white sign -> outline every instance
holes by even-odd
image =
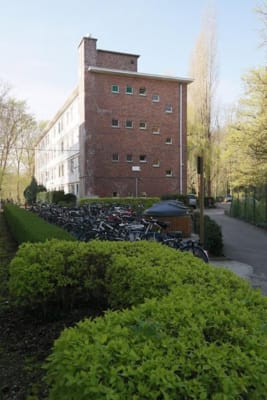
[[[140,171],[140,166],[132,166],[132,171]]]

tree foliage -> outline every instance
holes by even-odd
[[[40,134],[40,129],[32,115],[28,112],[26,102],[18,100],[10,95],[10,87],[6,84],[0,82],[0,187],[2,187],[2,195],[6,197],[8,192],[13,199],[20,200],[23,185],[25,188],[25,176],[29,182],[34,173],[34,146],[36,141]],[[15,179],[12,178],[14,174]],[[10,180],[11,175],[12,179]]]
[[[260,68],[250,70],[247,75],[243,77],[245,88],[244,97],[240,99],[239,107],[236,113],[235,120],[229,128],[226,140],[226,156],[227,162],[231,165],[230,178],[232,186],[261,184],[266,182],[267,178],[267,117],[266,100],[267,78],[267,71],[265,67],[258,67]]]
[[[189,103],[188,126],[188,142],[189,174],[194,175],[195,167],[195,160],[197,155],[201,155],[204,159],[205,165],[205,171],[208,195],[211,196],[211,185],[213,150],[213,131],[216,120],[215,105],[215,97],[217,82],[217,55],[216,22],[214,12],[212,9],[204,18],[203,27],[196,42],[191,61],[189,74],[193,77],[194,81],[189,87],[188,99]]]

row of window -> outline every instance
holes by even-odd
[[[124,89],[124,93],[129,95],[133,95],[134,93],[134,89],[132,86],[128,85],[126,85]],[[120,89],[119,85],[115,84],[114,83],[111,87],[111,92],[116,94],[120,93]],[[147,91],[146,87],[139,87],[138,90],[138,94],[141,96],[147,96]],[[160,95],[156,93],[155,93],[151,95],[152,101],[153,102],[160,102]]]
[[[139,162],[142,163],[146,163],[147,161],[147,157],[145,154],[141,154],[139,157]],[[160,167],[160,160],[158,159],[154,159],[152,162],[152,166],[156,168],[156,167]],[[119,160],[119,154],[117,153],[113,153],[112,156],[112,161],[114,162],[118,162]],[[132,154],[127,154],[126,157],[126,161],[129,162],[133,162],[133,158]],[[165,172],[165,175],[168,176],[172,176],[173,174],[171,169],[167,169]]]
[[[134,124],[133,120],[127,119],[124,123],[124,127],[129,129],[133,129],[134,128]],[[139,122],[139,129],[144,130],[148,129],[148,125],[146,121],[142,120],[140,121]],[[115,128],[120,128],[120,123],[119,119],[112,119],[111,124],[112,127]],[[152,129],[152,133],[155,134],[159,134],[160,132],[160,127],[158,126],[153,126]]]

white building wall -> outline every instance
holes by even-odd
[[[80,123],[79,112],[79,102],[77,90],[76,90],[60,111],[57,114],[53,120],[49,123],[48,128],[39,142],[36,148],[36,177],[38,184],[43,184],[48,191],[57,190],[64,190],[65,193],[73,193],[79,197],[79,127]]]

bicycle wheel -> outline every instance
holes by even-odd
[[[201,259],[206,263],[210,262],[209,261],[207,253],[203,248],[198,245],[190,244],[192,245],[186,245],[182,248],[181,249],[182,251],[186,251],[190,252],[196,257]]]

